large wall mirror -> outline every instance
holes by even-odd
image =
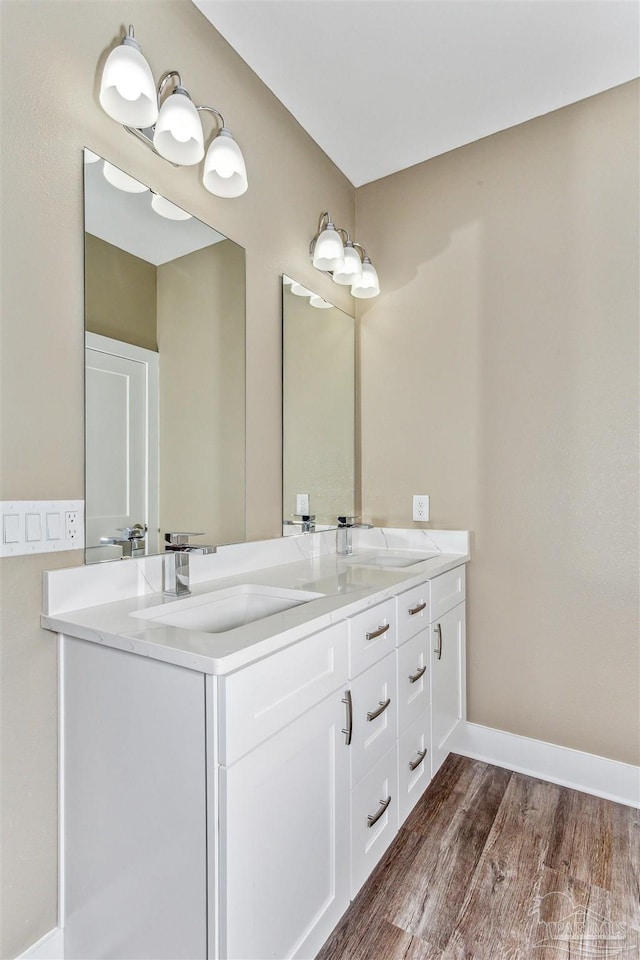
[[[245,253],[241,247],[98,156],[85,149],[85,338],[86,562],[162,552],[165,531],[188,531],[204,534],[196,543],[227,543],[245,540]]]
[[[298,507],[298,494],[309,495],[309,515],[315,515],[315,527],[334,526],[338,515],[354,515],[355,508],[355,319],[289,277],[283,276],[283,510],[284,532],[300,532],[301,524]]]

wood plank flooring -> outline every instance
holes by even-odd
[[[388,851],[315,960],[630,960],[640,959],[640,811],[451,754],[402,828]]]

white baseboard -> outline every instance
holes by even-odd
[[[60,927],[56,927],[39,940],[26,951],[19,956],[16,960],[64,960],[64,938],[63,931]]]
[[[478,760],[636,808],[640,808],[640,767],[585,753],[577,750],[532,739],[465,721],[459,725],[451,736],[447,745],[451,751]]]

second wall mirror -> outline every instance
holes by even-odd
[[[355,443],[356,384],[355,379],[355,322],[353,318],[289,277],[283,276],[283,517],[285,533],[301,532],[304,515],[311,515],[316,529],[335,525],[337,515],[354,515],[356,502]],[[308,498],[308,511],[301,509],[300,495]]]
[[[86,562],[162,552],[165,531],[186,531],[204,534],[193,543],[227,543],[245,540],[245,252],[241,247],[92,152],[85,149],[85,340]]]

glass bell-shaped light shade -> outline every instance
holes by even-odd
[[[148,190],[147,186],[107,161],[104,161],[103,170],[103,174],[106,180],[113,186],[122,191],[129,193],[142,193]]]
[[[160,155],[171,162],[181,166],[198,164],[204,155],[204,136],[199,114],[188,93],[183,87],[177,86],[174,91],[163,103],[160,109],[154,132],[153,145]]]
[[[151,204],[153,210],[158,214],[169,220],[180,221],[191,219],[193,217],[189,213],[159,194],[152,193]]]
[[[331,309],[333,305],[318,295],[312,294],[309,301],[311,306],[320,309]]]
[[[344,248],[342,239],[336,230],[334,225],[330,220],[324,229],[319,235],[316,241],[313,254],[313,266],[322,271],[338,271],[343,266],[344,260]]]
[[[109,54],[103,70],[99,98],[100,105],[108,115],[121,124],[138,128],[146,128],[152,126],[158,118],[158,107],[156,87],[150,67],[143,55],[136,40],[131,35],[124,38],[123,42]]]
[[[248,182],[245,161],[240,148],[227,128],[222,127],[208,148],[204,164],[203,183],[206,189],[214,195],[225,198],[235,198],[245,193],[248,187]]]
[[[310,297],[314,294],[302,285],[294,281],[293,281],[291,285],[291,293],[296,296],[303,297]]]
[[[351,293],[355,298],[364,299],[371,298],[379,295],[380,291],[378,276],[376,271],[368,257],[364,257],[362,264],[362,275],[353,282],[351,289]]]
[[[336,283],[344,285],[351,285],[362,275],[362,262],[358,253],[351,241],[347,241],[344,250],[344,265],[333,272],[333,279]]]

